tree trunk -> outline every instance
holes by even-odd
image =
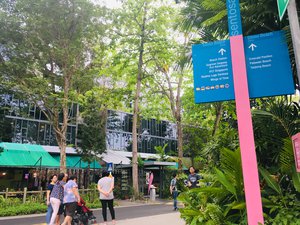
[[[137,199],[139,196],[138,172],[138,136],[137,129],[139,114],[139,101],[141,89],[142,77],[143,56],[144,52],[145,34],[145,29],[147,10],[147,6],[145,2],[144,9],[144,14],[143,23],[141,29],[141,37],[139,49],[139,56],[138,69],[137,80],[135,96],[134,101],[133,120],[132,135],[132,179],[133,183],[134,199]]]
[[[64,137],[63,137],[60,132],[59,134],[58,134],[57,132],[57,141],[59,146],[60,152],[60,172],[65,173],[67,172],[66,167],[66,145],[65,134]]]
[[[215,103],[216,113],[216,117],[213,130],[212,135],[214,137],[217,131],[221,120],[223,109],[223,103],[219,102],[220,103]]]
[[[183,171],[183,166],[182,162],[183,158],[183,134],[182,127],[181,118],[177,120],[177,129],[178,145],[178,169],[180,173]]]

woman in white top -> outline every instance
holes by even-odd
[[[113,193],[114,185],[114,178],[109,176],[110,174],[106,171],[104,170],[102,173],[102,177],[98,182],[98,190],[100,194],[100,199],[102,206],[102,213],[105,225],[107,224],[107,205],[109,209],[112,219],[112,224],[115,224],[115,213],[113,205],[113,201],[114,197]]]

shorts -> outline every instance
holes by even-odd
[[[77,208],[77,202],[72,202],[70,203],[65,203],[66,211],[66,216],[69,216],[74,217],[75,212]]]
[[[57,215],[62,215],[64,212],[64,204],[60,204],[60,205]]]

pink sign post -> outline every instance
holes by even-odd
[[[241,151],[242,165],[245,193],[247,213],[248,225],[256,225],[264,223],[263,216],[262,205],[259,181],[257,161],[255,147],[251,112],[247,76],[245,57],[244,45],[240,12],[239,0],[227,0],[228,20],[230,39],[230,43],[232,64],[235,96],[240,146]]]
[[[294,152],[295,162],[296,170],[299,174],[300,170],[300,133],[297,134],[292,137],[292,140]]]

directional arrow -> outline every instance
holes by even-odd
[[[253,52],[257,46],[256,45],[252,43],[248,48],[252,48],[251,49]]]
[[[223,56],[226,51],[225,49],[221,48],[219,51],[219,53]]]

